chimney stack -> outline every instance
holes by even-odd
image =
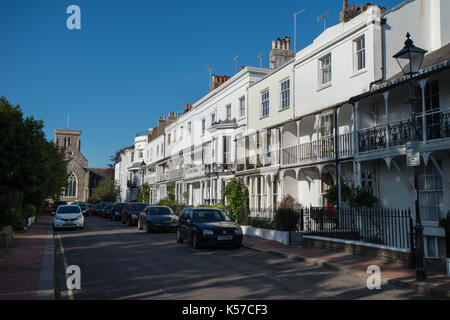
[[[210,93],[212,91],[230,79],[230,77],[225,75],[223,76],[213,75],[212,77],[212,81],[210,89]],[[244,67],[241,67],[241,71],[243,68]]]
[[[289,36],[285,36],[283,40],[278,38],[272,42],[272,49],[269,55],[270,69],[276,69],[280,67],[284,64],[291,59],[295,57],[295,53],[290,49],[290,41],[291,41]]]
[[[366,10],[371,6],[375,4],[368,3],[357,8],[353,5],[350,6],[350,9],[347,0],[343,0],[343,10],[340,12],[339,17],[339,21],[340,23],[345,22],[347,22],[351,20]],[[378,6],[380,9],[381,13],[385,13],[386,9],[387,8]]]

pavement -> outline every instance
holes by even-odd
[[[390,283],[412,288],[418,292],[430,294],[443,298],[450,299],[450,278],[442,274],[427,274],[427,281],[416,281],[416,277],[415,270],[409,269],[399,264],[375,258],[355,255],[344,252],[335,252],[317,248],[290,247],[278,242],[255,237],[244,236],[243,245],[247,248],[288,258],[314,265],[320,266],[354,275],[360,278],[368,278],[371,274],[367,274],[367,268],[372,265],[380,266],[382,284]]]
[[[0,254],[0,300],[21,300],[50,299],[54,299],[53,282],[53,258],[54,254],[53,249],[52,216],[48,215],[38,216],[38,221],[31,225],[27,232],[19,236],[15,239],[12,247],[3,250]]]

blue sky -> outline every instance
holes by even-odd
[[[70,129],[82,130],[82,151],[89,161],[89,167],[105,167],[116,150],[132,144],[136,133],[156,125],[157,119],[171,111],[181,111],[186,103],[192,104],[208,92],[209,74],[204,67],[211,63],[213,73],[232,76],[235,71],[233,57],[239,54],[238,65],[260,66],[256,56],[263,51],[263,67],[268,67],[268,57],[272,40],[288,35],[293,37],[293,21],[290,17],[293,13],[305,8],[297,21],[297,51],[312,42],[323,30],[323,25],[316,18],[330,9],[327,25],[337,24],[342,5],[342,0],[303,1],[229,0],[154,1],[136,0],[0,0],[0,96],[4,96],[14,105],[20,105],[25,114],[44,120],[47,139],[53,139],[54,128],[66,128],[67,113],[70,113]],[[67,6],[77,4],[81,10],[81,30],[70,30],[66,28]],[[402,2],[401,0],[378,0],[376,4],[390,8]],[[358,6],[369,1],[349,0],[349,4]]]

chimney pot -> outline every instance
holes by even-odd
[[[279,38],[277,38],[277,44],[276,48],[279,49],[281,49],[281,39]]]
[[[343,11],[349,10],[348,9],[348,2],[349,1],[345,0],[343,2]]]
[[[240,70],[243,70],[244,69],[244,65],[243,67],[242,65]]]
[[[286,50],[290,50],[290,37],[288,36],[285,37],[286,43]]]

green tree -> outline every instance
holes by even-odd
[[[147,204],[151,203],[150,202],[150,187],[147,181],[143,186],[143,202]]]
[[[222,192],[225,196],[227,204],[226,206],[228,209],[227,211],[229,212],[233,219],[237,219],[239,215],[240,216],[244,215],[248,212],[249,204],[249,193],[247,187],[244,183],[242,179],[232,178],[225,186],[222,190]]]
[[[56,196],[66,184],[67,178],[66,162],[64,158],[64,153],[51,142],[46,139],[43,130],[44,124],[42,120],[35,120],[32,116],[24,118],[23,113],[19,106],[12,106],[5,97],[0,97],[0,202],[4,203],[5,199],[12,198],[14,194],[23,193],[26,204],[32,204],[41,211],[45,199]],[[4,224],[13,207],[6,205],[0,207],[0,224]],[[14,207],[16,212],[22,210],[22,205]]]
[[[119,190],[115,183],[112,179],[103,179],[93,191],[91,198],[91,201],[96,202],[102,201],[109,202],[114,202],[116,201]]]

